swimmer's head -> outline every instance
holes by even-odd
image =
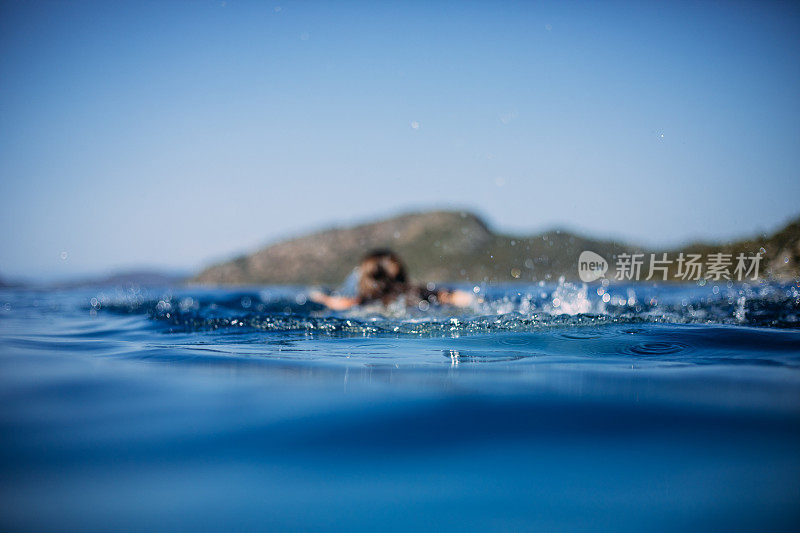
[[[358,297],[362,302],[366,302],[379,300],[386,304],[405,290],[407,282],[407,273],[404,265],[398,256],[390,250],[374,250],[364,257],[359,266]]]

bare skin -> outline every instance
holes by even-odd
[[[359,304],[359,300],[355,298],[340,296],[333,296],[325,294],[319,291],[314,291],[309,294],[309,298],[315,302],[324,305],[330,309],[340,311],[349,309]]]
[[[449,291],[440,291],[438,298],[441,303],[458,307],[466,307],[470,306],[474,303],[475,299],[474,295],[472,293],[460,290],[453,290]]]

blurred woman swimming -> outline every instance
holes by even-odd
[[[386,306],[403,299],[407,305],[417,306],[422,302],[465,307],[474,303],[474,297],[471,293],[459,290],[437,289],[431,284],[425,286],[409,283],[405,265],[396,253],[386,248],[372,251],[363,257],[358,267],[357,293],[355,297],[329,295],[316,291],[309,296],[312,300],[334,310],[345,310],[356,306],[374,303],[380,303]]]

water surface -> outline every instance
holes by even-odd
[[[302,288],[201,289],[197,288],[131,288],[59,291],[7,290],[0,292],[0,521],[4,529],[336,529],[470,529],[597,528],[633,530],[690,528],[773,529],[797,530],[800,520],[800,302],[797,285],[612,286],[559,284],[473,288],[485,301],[468,310],[399,308],[332,314],[307,301]]]

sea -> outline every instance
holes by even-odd
[[[769,282],[668,284],[574,283],[561,280],[550,283],[459,286],[476,294],[469,309],[394,306],[333,313],[310,301],[307,287],[104,287],[69,289],[0,289],[0,528],[4,531],[121,531],[184,530],[267,531],[567,531],[800,530],[800,283]]]

